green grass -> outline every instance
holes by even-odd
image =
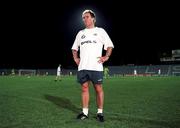
[[[180,127],[180,77],[122,77],[105,79],[104,82],[105,102],[104,107],[105,121],[103,124],[96,121],[95,117],[97,109],[95,99],[95,93],[92,86],[90,88],[90,109],[89,107],[90,114],[88,120],[80,121],[75,119],[76,115],[81,111],[81,92],[80,85],[76,81],[76,77],[64,77],[62,81],[54,82],[55,76],[43,76],[29,77],[17,76],[13,77],[9,76],[0,76],[0,127],[3,128],[96,128],[100,127],[111,128],[176,128]]]

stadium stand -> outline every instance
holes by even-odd
[[[164,76],[180,76],[180,65],[178,64],[176,65],[150,65],[136,66],[132,65],[116,66],[108,66],[110,72],[109,73],[110,76],[119,75],[123,75],[130,76],[134,74],[134,70],[136,69],[137,71],[137,75],[140,76],[158,75],[158,71],[160,68],[161,72],[161,75]],[[56,69],[31,69],[36,73],[30,74],[33,75],[56,75]],[[62,69],[62,75],[76,75],[77,71],[77,69]],[[0,75],[11,75],[11,73],[12,69],[0,69]],[[29,73],[23,74],[18,73],[23,70],[21,69],[15,69],[15,75],[26,75]],[[28,71],[30,70],[26,70],[26,72]]]

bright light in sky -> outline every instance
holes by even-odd
[[[97,8],[88,6],[85,6],[77,8],[72,11],[72,14],[69,14],[72,16],[69,16],[69,26],[71,30],[74,29],[84,29],[85,26],[84,26],[82,18],[82,14],[84,10],[89,9],[93,11],[95,13],[96,17],[96,25],[97,27],[101,27],[106,26],[106,24],[104,18],[103,13],[98,10]]]

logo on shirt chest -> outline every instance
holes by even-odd
[[[97,35],[97,33],[93,33],[93,34],[86,36],[84,35],[86,34],[81,35],[81,39],[82,39],[81,45],[86,44],[88,44],[97,43],[96,39],[98,38]]]
[[[83,34],[81,37],[81,39],[83,39],[87,37]],[[97,33],[94,33],[93,36],[97,36]]]
[[[86,36],[83,34],[81,37],[81,39],[84,39]]]
[[[92,34],[95,36],[97,36],[97,33]]]
[[[81,45],[91,43],[97,43],[95,40],[91,41],[92,40],[88,40],[81,42]]]

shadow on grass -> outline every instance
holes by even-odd
[[[43,95],[46,97],[44,98],[51,102],[60,107],[71,111],[75,113],[79,113],[80,112],[80,108],[78,108],[74,105],[72,103],[70,100],[65,98],[59,97],[48,95]]]
[[[0,125],[0,128],[12,128],[17,127],[21,124],[13,124],[15,125],[3,126]]]

